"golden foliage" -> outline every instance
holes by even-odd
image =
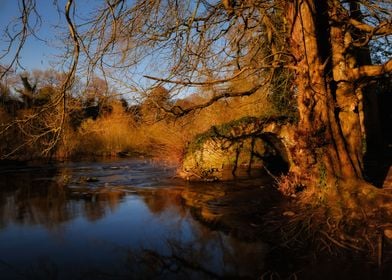
[[[54,153],[50,155],[59,158],[79,158],[93,156],[115,156],[119,154],[140,154],[153,156],[171,162],[179,162],[182,158],[185,146],[198,134],[207,130],[214,125],[218,125],[247,116],[259,116],[278,115],[279,113],[269,100],[267,91],[260,90],[252,95],[219,100],[210,106],[190,113],[178,119],[164,110],[173,105],[167,90],[163,88],[154,88],[140,107],[135,111],[127,106],[124,102],[113,96],[108,96],[102,104],[98,101],[92,105],[83,101],[83,99],[72,98],[68,100],[68,111],[62,133],[61,141],[56,145]],[[173,104],[185,108],[204,103],[215,94],[216,89],[202,89],[200,93],[191,95],[184,99],[178,100]],[[9,129],[0,136],[3,144],[0,149],[2,155],[9,153],[10,148],[20,145],[24,140],[24,136],[13,129]],[[42,102],[33,108],[17,108],[14,114],[17,119],[21,119],[32,114],[46,103],[45,98],[51,94],[55,89],[48,86],[39,89]],[[41,141],[27,146],[14,156],[28,155],[32,158],[40,157]],[[244,90],[255,85],[248,79],[238,79],[230,84],[230,90]],[[15,118],[7,111],[8,107],[0,105],[0,121],[3,128]],[[37,119],[34,125],[38,127],[46,127],[46,121],[56,118],[56,114],[48,112],[48,115]],[[96,110],[93,115],[91,109]]]
[[[62,146],[59,149],[57,154],[61,157],[106,156],[115,156],[120,153],[132,153],[148,155],[173,163],[179,162],[182,158],[185,146],[198,134],[207,130],[212,126],[222,124],[246,116],[278,115],[277,111],[270,102],[266,92],[260,91],[250,96],[234,98],[217,102],[209,107],[177,119],[166,112],[164,117],[153,121],[149,117],[138,120],[133,114],[126,112],[120,101],[115,100],[110,103],[112,109],[111,113],[98,117],[95,121],[91,118],[85,119],[76,131],[67,127]],[[185,107],[205,102],[205,97],[196,94],[175,103]],[[147,104],[144,104],[143,111],[148,111]],[[247,86],[238,84],[238,88]]]

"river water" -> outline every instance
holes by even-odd
[[[176,169],[145,159],[125,159],[116,161],[82,162],[4,166],[0,170],[0,279],[213,279],[225,277],[241,278],[257,278],[265,272],[265,256],[270,246],[257,238],[258,225],[251,217],[278,199],[269,179],[220,183],[188,183],[174,177]],[[264,202],[258,198],[262,192],[268,194]]]
[[[312,249],[303,257],[293,259],[291,253],[295,248],[278,247],[262,234],[265,225],[263,217],[271,211],[281,211],[280,206],[284,201],[272,185],[271,179],[267,176],[249,180],[240,180],[222,183],[215,182],[191,183],[175,178],[175,168],[145,159],[124,159],[113,161],[52,163],[48,164],[4,165],[0,167],[0,279],[377,279],[390,279],[391,273],[378,275],[374,265],[359,261],[335,258],[312,262]]]

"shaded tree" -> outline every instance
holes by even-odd
[[[23,103],[14,96],[12,95],[11,90],[9,86],[3,83],[0,83],[0,106],[11,116],[15,117],[18,110],[19,110],[23,107]],[[2,121],[4,121],[3,118]]]
[[[22,83],[22,88],[16,90],[20,93],[21,96],[26,108],[29,108],[33,106],[34,95],[36,94],[37,86],[36,84],[33,84],[30,82],[28,77],[24,75],[22,75],[20,76]]]
[[[13,91],[13,94],[9,93],[3,105],[10,116],[6,119],[1,119],[0,134],[4,143],[4,148],[0,156],[3,159],[8,157],[12,157],[22,159],[27,159],[42,156],[41,152],[49,156],[53,151],[57,141],[60,137],[62,124],[65,116],[62,112],[65,108],[60,106],[61,96],[60,89],[61,79],[61,75],[57,73],[59,78],[56,82],[48,76],[42,74],[45,72],[35,71],[33,73],[25,72],[9,79],[14,80],[9,83],[9,92]],[[57,72],[50,71],[53,75]]]

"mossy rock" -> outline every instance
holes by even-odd
[[[186,149],[179,175],[189,180],[224,180],[231,179],[235,177],[251,176],[256,173],[261,171],[264,165],[263,158],[267,155],[275,152],[262,138],[263,129],[266,124],[271,122],[271,118],[247,117],[218,126],[214,126],[206,132],[199,135],[190,143]],[[278,121],[274,119],[274,122]]]

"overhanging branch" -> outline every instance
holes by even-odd
[[[245,67],[240,71],[238,72],[234,75],[230,77],[225,79],[213,80],[201,82],[196,82],[188,80],[174,80],[162,78],[155,77],[147,75],[144,75],[145,78],[157,81],[162,82],[180,85],[191,86],[204,86],[216,84],[220,84],[228,82],[233,80],[238,77],[244,72],[249,69],[249,67]],[[276,69],[280,68],[296,70],[298,69],[298,67],[293,65],[288,65],[278,64],[276,65],[266,65],[258,66],[258,69],[253,71],[255,72],[258,71],[262,69]]]
[[[174,115],[178,117],[181,117],[190,113],[194,111],[200,110],[206,108],[210,106],[221,99],[226,98],[240,97],[245,96],[249,96],[253,94],[263,86],[259,85],[247,91],[235,92],[226,92],[219,94],[215,95],[210,99],[206,102],[201,104],[195,105],[185,109],[180,106],[175,106],[170,109],[165,111]]]
[[[160,78],[147,75],[144,75],[145,78],[161,82],[163,82],[180,85],[199,86],[204,86],[208,85],[224,83],[232,80],[236,78],[242,74],[244,72],[250,68],[248,67],[244,67],[244,68],[233,76],[230,77],[225,79],[214,80],[201,82],[195,82],[188,80],[180,81],[182,80],[175,80]]]
[[[392,73],[392,59],[389,60],[389,61],[381,65],[366,65],[355,68],[350,71],[350,79],[355,80],[366,77],[375,77],[384,75],[390,73]]]

